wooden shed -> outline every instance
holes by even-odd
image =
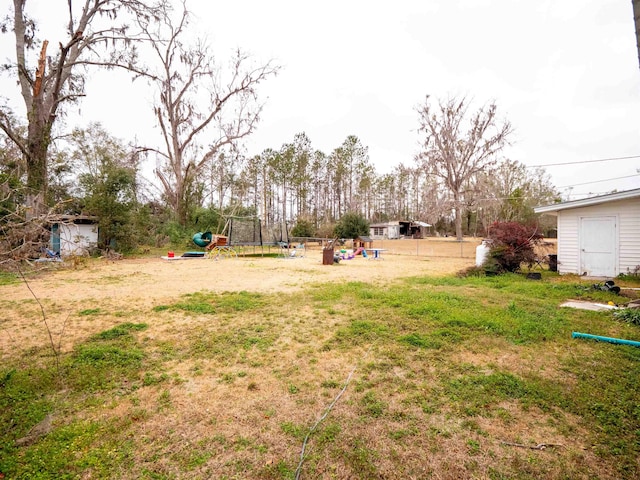
[[[545,206],[536,207],[534,211],[539,214],[548,214],[557,216],[558,247],[557,256],[559,273],[604,277],[613,277],[636,270],[640,265],[640,189],[626,191]]]

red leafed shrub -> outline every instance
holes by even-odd
[[[516,222],[494,222],[489,229],[489,237],[491,246],[489,257],[495,268],[496,272],[514,272],[519,270],[522,263],[532,263],[535,259],[535,255],[534,248],[543,236],[537,232],[535,227],[526,225]]]

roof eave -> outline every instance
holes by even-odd
[[[566,202],[543,206],[535,207],[533,212],[538,213],[557,214],[558,211],[570,209],[579,208],[610,202],[635,198],[640,198],[640,189],[634,189],[605,195]]]

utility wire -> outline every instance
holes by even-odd
[[[546,164],[532,165],[528,165],[527,168],[547,167],[552,166],[559,166],[568,165],[583,164],[592,163],[613,161],[633,159],[640,158],[640,155],[632,155],[634,156],[617,157],[613,157],[609,158],[588,160],[578,161],[565,162]]]
[[[624,176],[606,179],[596,180],[594,181],[575,184],[562,186],[556,188],[562,189],[563,188],[568,188],[576,186],[588,185],[588,184],[605,182],[615,180],[630,178],[639,176],[640,174],[634,174],[632,175]]]
[[[640,175],[640,173],[631,175],[604,179],[581,183],[561,186],[553,188],[562,189],[566,189],[571,188],[577,186],[581,186],[590,184],[595,183],[599,183],[616,180],[636,177]],[[497,196],[491,197],[475,198],[474,201],[491,201],[514,200],[523,200],[535,198],[529,195],[517,197],[510,196],[502,197]],[[447,200],[443,202],[446,203],[453,204],[456,203],[452,200]],[[610,192],[596,192],[596,194],[605,194]],[[590,195],[588,194],[580,194],[576,193],[573,195]]]

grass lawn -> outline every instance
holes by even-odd
[[[0,368],[0,478],[34,479],[197,479],[386,478],[589,479],[640,478],[640,348],[570,338],[573,331],[640,341],[640,326],[614,319],[611,313],[558,308],[567,299],[622,302],[614,293],[589,290],[578,278],[562,278],[546,272],[540,282],[516,274],[488,278],[414,277],[377,285],[359,281],[310,285],[292,293],[212,292],[205,290],[148,307],[97,301],[77,304],[70,316],[86,319],[110,317],[114,326],[87,337],[56,356],[53,351],[66,333],[43,334],[42,345],[6,357]],[[5,315],[20,315],[30,322],[43,322],[39,303],[2,302]],[[60,307],[48,301],[41,303],[45,313]]]

